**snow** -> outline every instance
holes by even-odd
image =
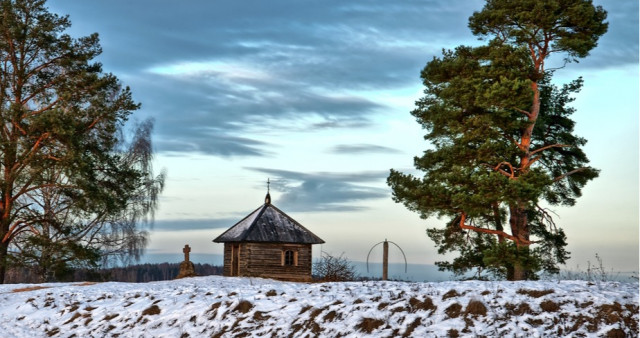
[[[236,337],[241,336],[264,337],[338,337],[447,337],[456,333],[462,337],[490,336],[543,337],[565,336],[584,337],[606,336],[613,329],[623,330],[626,336],[638,337],[638,283],[569,281],[504,282],[478,281],[422,283],[375,281],[336,283],[294,283],[255,278],[208,276],[149,283],[64,283],[0,285],[0,332],[3,337],[112,337],[196,337],[205,336]],[[471,301],[479,301],[487,308],[486,313],[464,313]],[[455,313],[456,304],[460,305],[459,314]]]

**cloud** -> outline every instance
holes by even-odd
[[[247,169],[273,175],[271,188],[281,193],[279,196],[274,194],[274,204],[282,205],[285,210],[305,212],[312,211],[356,211],[369,209],[362,202],[389,197],[389,190],[370,186],[366,183],[374,183],[383,181],[388,175],[388,171],[373,171],[353,173],[324,172],[306,173],[285,170],[251,167]]]
[[[340,144],[342,145],[337,145],[331,148],[330,152],[338,154],[354,154],[377,153],[386,153],[390,154],[397,153],[402,153],[400,150],[388,147],[378,145],[370,144]]]
[[[393,109],[377,98],[375,92],[420,86],[419,70],[442,49],[476,42],[467,27],[467,17],[484,5],[481,0],[411,0],[398,3],[383,0],[365,1],[232,1],[191,1],[188,6],[177,2],[152,0],[95,2],[53,0],[47,4],[56,12],[69,14],[73,25],[70,33],[76,37],[99,31],[104,52],[100,57],[107,71],[112,71],[131,87],[135,98],[143,103],[142,113],[155,116],[159,152],[195,152],[218,156],[268,156],[269,145],[252,132],[257,128],[274,127],[294,132],[304,132],[320,128],[358,129],[374,125],[379,114]],[[601,40],[598,48],[575,68],[582,69],[637,63],[638,47],[638,2],[628,1],[604,4],[609,11],[610,31]]]
[[[220,229],[228,228],[232,226],[244,217],[244,216],[237,218],[229,218],[207,219],[179,219],[159,220],[155,220],[153,227],[154,231],[178,231],[197,230]]]

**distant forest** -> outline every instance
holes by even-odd
[[[106,282],[110,281],[119,282],[130,282],[139,283],[174,279],[179,274],[179,263],[161,263],[159,264],[145,264],[94,270],[86,269],[77,269],[69,272],[57,280],[59,282],[81,282],[85,281],[98,282]],[[38,275],[31,268],[9,268],[6,274],[5,283],[15,284],[16,283],[39,283]],[[196,274],[200,276],[215,275],[222,275],[223,270],[223,266],[214,266],[207,264],[194,263]]]

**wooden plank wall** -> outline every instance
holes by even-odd
[[[292,281],[311,281],[312,257],[311,244],[287,244],[265,243],[240,243],[239,271],[239,275],[244,276],[269,278]],[[224,269],[223,274],[230,277],[231,271],[231,267],[232,243],[225,243],[224,254]],[[291,250],[297,253],[297,266],[289,266],[283,265],[282,255],[284,250]]]

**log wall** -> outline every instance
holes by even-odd
[[[270,278],[274,279],[292,281],[311,281],[312,256],[311,244],[289,244],[267,243],[239,243],[238,264],[238,276]],[[224,252],[224,276],[232,276],[233,243],[225,243]],[[284,252],[288,250],[294,251],[294,265],[290,266],[284,264]]]

